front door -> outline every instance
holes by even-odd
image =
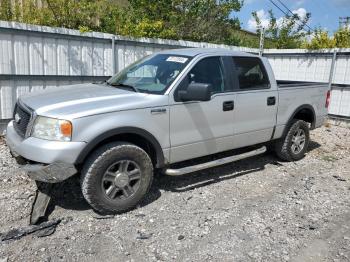
[[[170,155],[171,163],[216,153],[221,151],[230,150],[233,146],[233,125],[235,93],[230,90],[230,86],[225,79],[225,72],[221,56],[205,57],[196,63],[178,87],[174,95],[175,102],[170,107],[170,145],[171,143]],[[186,88],[190,82],[211,84],[213,88],[210,101],[202,102],[182,102],[177,99],[177,92]]]

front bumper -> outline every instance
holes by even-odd
[[[13,122],[10,122],[6,130],[5,140],[12,154],[20,165],[22,169],[28,173],[29,177],[35,180],[50,183],[56,183],[64,180],[72,176],[77,173],[77,171],[74,164],[80,153],[86,145],[84,142],[69,142],[49,141],[31,137],[27,138],[23,138],[17,134],[13,126]]]
[[[79,155],[86,146],[86,142],[72,142],[50,141],[36,138],[32,137],[24,138],[18,135],[13,126],[12,120],[7,126],[5,139],[8,146],[13,154],[21,156],[29,160],[40,163],[49,164],[57,162],[61,162],[71,164],[75,163]]]
[[[34,180],[49,183],[57,183],[63,181],[76,174],[78,172],[77,171],[74,165],[70,164],[62,163],[57,162],[52,164],[47,165],[41,164],[27,164],[22,167],[22,170],[26,171],[29,177]]]

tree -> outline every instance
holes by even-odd
[[[307,41],[304,42],[302,46],[305,48],[313,50],[317,49],[338,48],[350,48],[350,29],[345,27],[339,29],[335,32],[333,37],[329,36],[328,32],[320,28],[316,30],[315,31],[312,36],[311,40]]]
[[[99,31],[137,37],[147,37],[156,38],[179,39],[250,46],[248,45],[258,42],[237,31],[241,27],[238,18],[232,17],[232,13],[240,10],[243,4],[243,0],[161,0],[157,1],[149,0],[41,0],[41,5],[37,5],[37,0],[1,0],[0,11],[0,19],[40,25],[78,29],[82,31]]]
[[[334,35],[334,39],[336,43],[336,47],[341,48],[350,48],[350,28],[348,27],[343,27],[345,28],[340,28]]]
[[[330,37],[329,36],[327,31],[323,31],[322,29],[316,29],[312,35],[312,37],[310,41],[305,41],[302,45],[303,48],[312,49],[320,49],[333,48],[336,46],[336,42]]]
[[[231,13],[235,11],[239,11],[243,3],[241,0],[166,0],[159,1],[147,0],[130,0],[131,14],[126,24],[121,31],[125,31],[134,30],[138,36],[153,36],[158,33],[160,37],[165,36],[172,38],[198,41],[219,42],[225,42],[226,38],[230,35],[230,29],[239,27],[239,19],[230,17]]]
[[[0,20],[16,21],[26,23],[68,28],[75,29],[85,28],[85,30],[93,30],[107,32],[115,32],[116,24],[116,18],[121,15],[119,13],[121,8],[118,4],[125,5],[125,0],[121,1],[111,0],[42,0],[42,5],[38,5],[36,0],[16,1],[2,0],[1,4],[0,15]]]
[[[299,48],[302,43],[304,38],[310,33],[305,30],[305,27],[311,16],[309,12],[302,18],[297,14],[289,15],[277,20],[272,11],[273,10],[269,10],[269,21],[268,26],[265,30],[265,35],[270,41],[274,43],[275,47],[279,49],[288,48]],[[252,14],[255,19],[258,26],[257,32],[260,34],[260,32],[262,25],[261,19],[258,17],[257,12],[253,12]]]
[[[0,19],[3,20],[12,20],[13,14],[13,10],[11,4],[11,0],[1,0],[0,11]]]

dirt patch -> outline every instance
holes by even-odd
[[[34,261],[57,261],[61,260],[78,261],[132,260],[137,261],[186,261],[346,261],[350,261],[350,129],[331,126],[312,131],[310,149],[304,160],[292,163],[281,162],[273,155],[267,154],[208,170],[181,177],[169,177],[158,175],[146,200],[138,208],[127,213],[115,216],[101,217],[93,212],[83,198],[79,188],[79,182],[75,177],[56,188],[50,210],[50,220],[60,219],[61,223],[57,226],[55,234],[40,238],[34,235],[25,236],[17,240],[0,242],[0,259]],[[0,139],[0,232],[6,232],[12,229],[27,226],[36,185],[19,170],[5,146]]]

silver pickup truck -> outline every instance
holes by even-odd
[[[175,49],[161,52],[148,56],[129,66],[105,82],[63,87],[57,90],[34,94],[19,98],[14,111],[14,120],[7,126],[6,141],[12,153],[24,167],[30,177],[38,181],[55,184],[78,173],[81,177],[82,192],[88,203],[96,210],[103,213],[114,213],[128,210],[139,203],[150,188],[155,170],[160,170],[163,174],[176,176],[250,157],[265,152],[267,145],[274,149],[280,158],[287,161],[300,160],[304,155],[309,145],[309,130],[321,126],[327,114],[329,95],[327,84],[294,82],[277,83],[267,59],[246,53],[217,49]],[[240,153],[227,154],[243,147]],[[185,161],[198,158],[198,163],[193,165],[193,161]],[[200,161],[205,156],[211,160]]]

